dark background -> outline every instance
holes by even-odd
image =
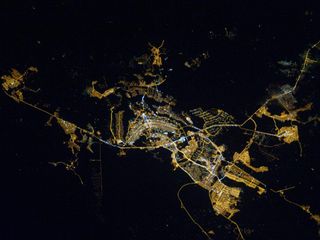
[[[2,76],[12,67],[22,70],[30,66],[38,66],[39,72],[31,83],[36,87],[41,87],[41,93],[31,98],[35,102],[48,103],[47,108],[52,111],[59,106],[67,118],[83,125],[95,116],[96,109],[82,91],[93,80],[106,81],[111,86],[125,70],[133,56],[139,56],[147,51],[149,42],[158,46],[164,39],[165,65],[170,71],[168,80],[160,89],[178,99],[177,111],[192,109],[200,106],[221,108],[235,116],[240,122],[261,104],[268,95],[267,88],[280,86],[293,80],[279,74],[277,61],[284,60],[301,63],[303,51],[319,39],[320,10],[316,1],[242,1],[130,1],[107,1],[103,4],[89,1],[22,1],[18,3],[0,3],[0,71]],[[63,134],[57,127],[49,128],[44,126],[47,116],[14,102],[1,93],[0,98],[1,133],[1,172],[3,188],[1,196],[3,209],[1,213],[0,239],[205,239],[204,235],[193,225],[179,205],[176,193],[180,186],[190,180],[182,172],[172,172],[169,153],[160,152],[161,160],[155,158],[149,153],[130,151],[126,157],[118,158],[116,150],[102,145],[103,175],[103,198],[101,204],[95,199],[90,181],[90,173],[84,160],[97,156],[83,156],[81,169],[86,185],[81,185],[76,177],[61,167],[54,168],[47,162],[67,160]],[[235,218],[245,230],[247,239],[319,239],[318,228],[306,215],[296,208],[287,204],[275,195],[269,194],[260,197],[245,189],[240,205],[241,213]],[[287,146],[275,153],[281,160],[265,163],[271,168],[270,172],[257,177],[272,187],[297,186],[288,196],[300,203],[309,203],[314,211],[319,212],[319,128],[311,124],[302,128],[301,139],[304,150],[303,158],[298,158],[298,145]],[[190,187],[182,193],[185,203],[192,214],[206,229],[216,231],[216,239],[236,239],[233,226],[212,212],[206,192],[196,187]],[[305,80],[313,92],[302,92],[302,101],[319,100],[319,76],[316,71],[312,80]],[[186,68],[183,63],[206,52],[211,56],[196,70]],[[227,141],[235,145],[242,140],[235,137]],[[107,108],[102,106],[99,113],[107,112]],[[227,36],[225,29],[232,32],[233,36]],[[315,103],[315,111],[320,106]]]

